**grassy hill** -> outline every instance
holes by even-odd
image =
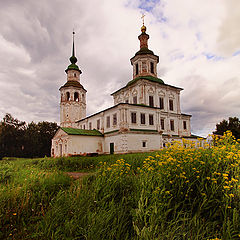
[[[184,147],[177,143],[169,148],[154,153],[115,155],[93,157],[26,159],[11,159],[0,161],[0,239],[110,239],[195,239],[240,239],[240,168],[240,144],[234,140],[230,133],[226,133],[224,138],[218,140],[215,147],[194,149],[189,142]],[[81,172],[91,172],[89,176],[75,180],[65,173],[74,171]]]

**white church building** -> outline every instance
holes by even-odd
[[[152,52],[148,47],[148,42],[149,36],[146,32],[146,27],[143,25],[141,29],[141,33],[138,37],[140,44],[140,50],[130,59],[133,71],[133,79],[129,81],[126,85],[112,93],[114,105],[109,108],[89,116],[86,116],[86,91],[80,82],[80,77],[81,71],[76,64],[77,60],[74,49],[74,38],[73,41],[73,51],[70,60],[71,63],[66,70],[67,77],[67,81],[60,89],[61,98],[60,103],[60,128],[56,133],[52,140],[52,156],[56,157],[61,156],[83,155],[89,153],[107,154],[114,153],[144,152],[158,150],[165,147],[166,143],[175,140],[180,140],[183,138],[196,141],[196,136],[191,135],[191,130],[190,121],[191,115],[182,113],[180,107],[180,92],[184,89],[166,84],[162,79],[158,78],[157,71],[157,65],[159,62],[159,57]]]

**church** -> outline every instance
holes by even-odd
[[[148,47],[148,41],[149,37],[145,24],[141,27],[141,33],[138,37],[140,44],[140,48],[130,60],[132,66],[133,78],[124,86],[111,94],[114,103],[112,107],[86,117],[86,96],[87,90],[81,85],[80,78],[81,71],[78,66],[74,46],[74,34],[73,37],[73,44],[72,55],[70,59],[71,64],[66,68],[67,79],[66,83],[60,87],[60,128],[56,133],[52,140],[52,157],[92,154],[107,154],[120,153],[143,152],[158,150],[175,140],[187,139],[193,141],[197,140],[196,136],[191,134],[191,127],[190,123],[191,115],[182,113],[180,107],[180,93],[183,89],[179,87],[169,85],[157,76],[157,66],[159,62],[159,56],[155,55]]]

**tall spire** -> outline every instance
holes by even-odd
[[[73,43],[72,48],[72,55],[69,59],[71,63],[65,71],[67,72],[69,70],[76,70],[80,72],[81,74],[81,70],[78,69],[80,68],[76,65],[77,59],[75,55],[75,51],[74,38],[75,33],[73,30],[73,35],[72,39]]]
[[[75,52],[74,39],[75,32],[73,30],[73,41],[72,52],[72,56],[70,57],[70,61],[72,64],[76,64],[77,60],[77,58],[75,56]]]

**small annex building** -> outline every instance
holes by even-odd
[[[80,155],[88,153],[97,153],[101,154],[116,153],[142,152],[158,150],[175,140],[180,140],[183,138],[196,141],[197,137],[191,134],[191,127],[190,123],[191,115],[182,113],[180,107],[180,93],[183,89],[179,87],[169,85],[157,76],[157,65],[159,62],[159,57],[152,52],[148,47],[148,42],[149,36],[146,32],[146,28],[143,23],[141,29],[141,33],[138,37],[140,44],[140,49],[130,60],[133,70],[133,79],[126,83],[126,85],[112,93],[114,105],[109,108],[89,116],[86,116],[86,91],[80,82],[80,74],[82,73],[77,64],[77,58],[75,57],[74,40],[74,33],[73,36],[73,43],[72,56],[69,58],[71,63],[66,70],[67,77],[67,81],[60,89],[61,98],[60,103],[60,128],[52,139],[52,156],[57,157],[61,156]]]

